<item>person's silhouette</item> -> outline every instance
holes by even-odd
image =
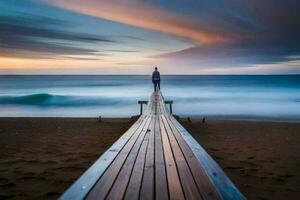
[[[154,91],[158,90],[157,89],[157,86],[160,91],[160,74],[156,66],[155,69],[155,70],[152,74],[152,81],[154,85]]]

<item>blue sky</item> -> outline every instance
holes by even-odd
[[[162,73],[171,74],[273,74],[300,73],[300,16],[298,12],[300,5],[298,0],[247,0],[243,1],[237,0],[176,0],[172,1],[162,0],[91,0],[87,1],[69,0],[1,0],[0,5],[0,73],[5,74],[132,74],[141,74],[150,73],[154,66],[158,66]]]

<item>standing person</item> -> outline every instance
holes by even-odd
[[[152,81],[154,85],[154,91],[158,90],[157,89],[157,85],[159,90],[160,90],[160,74],[156,66],[155,69],[155,70],[152,75]]]

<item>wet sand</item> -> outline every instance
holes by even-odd
[[[219,164],[234,183],[248,199],[269,200],[286,200],[299,199],[300,195],[300,123],[275,122],[233,121],[208,120],[204,125],[200,120],[191,120],[191,124],[186,120],[182,119],[181,122],[189,131],[193,136],[209,153]]]
[[[105,119],[100,123],[95,119],[73,119],[51,118],[47,119],[23,118],[0,118],[0,199],[56,199],[64,191],[116,140],[129,128],[134,121],[133,119]],[[199,119],[191,122],[181,118],[183,124],[206,150],[213,156],[236,185],[245,195],[249,199],[273,199],[278,200],[297,199],[300,195],[300,124],[292,123],[233,121],[209,120],[203,125]]]

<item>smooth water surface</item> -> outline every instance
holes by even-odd
[[[150,76],[126,76],[108,75],[90,76],[80,75],[76,76],[70,75],[43,75],[39,76],[25,75],[2,75],[0,78],[0,116],[5,117],[14,117],[18,116],[27,117],[96,117],[100,115],[106,117],[125,117],[139,114],[138,100],[147,100],[153,90]],[[300,119],[300,75],[264,76],[266,75],[242,75],[190,76],[180,75],[178,76],[163,76],[161,85],[163,95],[166,99],[170,99],[174,100],[174,106],[173,110],[175,114],[183,116],[208,116],[232,118],[238,117],[249,118]]]

